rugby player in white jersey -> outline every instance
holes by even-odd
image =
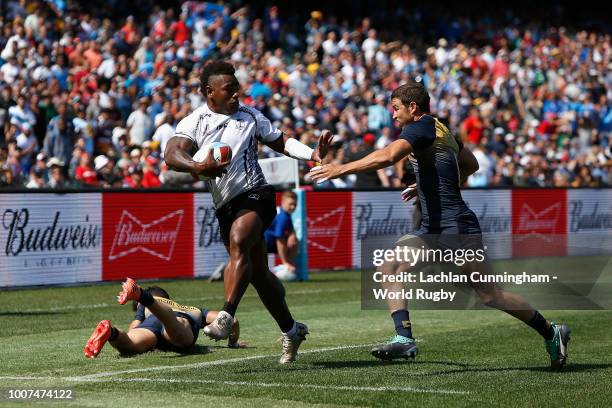
[[[282,332],[282,354],[278,363],[285,364],[295,360],[299,346],[308,332],[307,326],[294,320],[284,299],[285,293],[283,284],[269,271],[264,234],[276,215],[275,195],[274,190],[267,182],[258,163],[257,150],[258,143],[263,143],[276,151],[296,159],[320,161],[327,153],[332,137],[331,132],[323,132],[314,150],[293,138],[285,141],[282,132],[274,127],[268,119],[256,109],[239,103],[240,87],[232,64],[222,61],[212,61],[205,66],[201,75],[201,91],[206,98],[206,102],[178,123],[174,136],[169,141],[165,150],[165,162],[175,170],[213,178],[208,182],[213,199],[223,241],[231,259],[224,273],[225,303],[215,320],[204,329],[205,334],[216,340],[225,339],[231,334],[236,310],[243,295],[250,283],[254,286],[266,308],[276,321]],[[195,162],[192,157],[196,151],[213,142],[223,142],[229,144],[233,153],[231,161],[216,162],[211,154],[202,162]]]

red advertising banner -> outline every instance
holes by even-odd
[[[306,196],[307,220],[306,226],[307,230],[308,251],[309,269],[329,269],[352,268],[352,192],[308,192]]]
[[[567,209],[566,190],[557,189],[526,189],[526,190],[512,190],[512,229],[513,235],[512,256],[565,256],[567,252]]]
[[[103,193],[103,235],[102,276],[103,280],[121,280],[128,276],[136,279],[190,277],[194,276],[193,257],[194,226],[193,211],[193,193],[163,193],[159,194],[139,193]]]

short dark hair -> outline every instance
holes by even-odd
[[[232,64],[222,60],[213,60],[205,65],[203,69],[201,74],[200,79],[201,88],[204,89],[209,83],[209,77],[216,75],[235,75],[235,70]]]
[[[152,296],[161,297],[161,298],[170,299],[170,297],[167,291],[158,286],[151,286],[147,288],[147,289]]]
[[[395,98],[400,100],[404,106],[408,106],[413,101],[423,113],[430,113],[430,97],[422,82],[410,82],[400,86],[393,91],[391,97],[393,99]]]
[[[297,194],[294,192],[290,190],[283,191],[282,198],[290,198],[296,200],[297,200]]]

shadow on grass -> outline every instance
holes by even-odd
[[[598,370],[612,369],[612,364],[608,363],[570,363],[561,370],[551,370],[548,366],[516,367],[479,367],[469,364],[450,361],[428,360],[421,359],[416,361],[408,360],[398,360],[386,362],[378,360],[331,361],[327,361],[311,363],[310,365],[318,368],[331,369],[358,368],[366,368],[378,366],[403,365],[401,364],[422,366],[423,365],[437,365],[453,367],[458,367],[445,370],[439,370],[431,372],[422,372],[418,375],[429,376],[468,373],[476,373],[524,371],[535,372],[561,372],[565,373],[576,372],[586,372]]]
[[[268,372],[272,370],[277,370],[280,368],[285,371],[300,371],[327,370],[350,369],[363,369],[396,366],[404,366],[408,367],[414,365],[423,365],[430,364],[466,368],[471,366],[467,364],[449,361],[420,361],[406,360],[384,361],[373,359],[368,360],[325,361],[310,362],[298,363],[280,367],[275,363],[266,364],[259,361],[257,368],[249,368],[237,369],[234,373],[247,374],[252,374],[262,372]]]
[[[193,355],[202,355],[211,353],[210,347],[199,345],[195,345],[189,349],[183,352],[171,352],[168,354],[164,355],[164,358],[180,358]]]
[[[200,345],[196,345],[191,348],[187,350],[183,351],[162,350],[156,349],[146,352],[149,353],[159,353],[161,358],[178,358],[195,355],[202,355],[207,354],[211,352],[210,347]],[[142,354],[143,353],[120,353],[119,356],[121,358],[133,358]]]
[[[373,360],[359,360],[337,361],[324,361],[311,363],[310,365],[313,366],[326,369],[364,368],[395,365],[402,365],[406,364],[411,365],[417,365],[428,364],[441,365],[466,368],[471,366],[468,364],[450,361],[418,360],[404,360],[384,361],[371,359]]]
[[[497,368],[481,367],[475,367],[460,369],[456,369],[445,371],[439,371],[423,373],[421,375],[425,376],[442,375],[468,373],[466,372],[475,373],[506,372],[520,371],[557,373],[586,372],[599,370],[612,369],[612,364],[606,363],[570,363],[561,370],[553,370],[546,366],[520,367],[501,367]],[[423,363],[427,363],[425,360]]]
[[[7,312],[0,312],[0,317],[21,316],[38,316],[55,315],[64,314],[64,312],[54,311],[19,311],[11,311]]]

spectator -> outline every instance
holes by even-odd
[[[45,172],[39,168],[32,167],[30,171],[30,176],[25,188],[29,189],[44,188],[46,183],[44,176]]]
[[[18,135],[16,139],[17,146],[20,148],[20,165],[24,172],[29,172],[30,168],[33,163],[35,153],[38,149],[38,142],[35,136],[32,131],[32,127],[28,122],[24,122],[21,126],[21,131]]]
[[[363,136],[363,143],[359,145],[356,141],[350,144],[349,149],[345,154],[345,159],[350,162],[358,160],[366,156],[374,151],[374,147],[376,140],[375,136],[372,133],[368,133]],[[370,171],[368,172],[363,172],[356,175],[356,178],[353,186],[357,188],[370,188],[383,186],[377,171]]]
[[[99,182],[99,187],[122,187],[122,177],[119,171],[115,170],[113,162],[105,155],[98,155],[94,160],[94,167],[97,174],[97,178]]]
[[[375,104],[369,106],[368,111],[368,129],[371,131],[376,132],[380,131],[383,127],[390,127],[392,124],[390,111],[386,107],[386,99],[384,95],[380,94],[376,95]]]
[[[264,233],[265,238],[268,250],[268,253],[273,253],[278,255],[282,263],[291,271],[295,271],[295,258],[298,248],[298,240],[292,223],[291,214],[295,211],[297,204],[297,195],[292,191],[285,191],[282,196],[281,203],[277,214],[272,223]]]
[[[46,187],[53,188],[67,188],[71,186],[69,182],[65,177],[63,168],[65,163],[54,157],[53,157],[48,160],[47,165],[49,169],[49,180]]]
[[[464,136],[464,140],[474,145],[479,145],[481,141],[483,134],[483,129],[484,125],[480,117],[480,113],[476,107],[470,107],[468,116],[461,125],[461,130]]]
[[[156,169],[158,164],[158,160],[152,156],[148,155],[145,160],[143,171],[142,186],[145,188],[153,188],[160,187],[161,183],[156,173]]]
[[[98,180],[96,172],[91,164],[91,156],[86,152],[82,152],[80,156],[80,161],[79,166],[75,169],[75,179],[79,182],[84,185],[91,186],[97,186]]]
[[[43,143],[43,152],[49,157],[56,157],[63,163],[69,163],[75,141],[75,137],[74,128],[71,121],[68,121],[63,115],[57,115],[49,124],[48,131]]]
[[[138,109],[131,113],[126,122],[130,143],[136,145],[141,145],[145,140],[149,140],[151,136],[152,121],[146,111],[148,104],[147,98],[142,97],[138,103]]]
[[[154,134],[152,139],[158,143],[160,148],[161,153],[161,157],[163,158],[165,150],[166,145],[168,141],[174,134],[175,129],[174,126],[174,117],[170,114],[165,114],[162,124],[158,127]]]
[[[124,178],[124,187],[137,188],[144,188],[142,183],[143,179],[143,170],[141,165],[131,165],[128,170],[128,176]]]

